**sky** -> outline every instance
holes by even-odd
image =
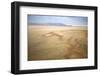
[[[30,25],[35,24],[63,24],[67,26],[68,25],[72,25],[70,26],[76,25],[83,26],[87,26],[88,24],[88,17],[76,16],[55,16],[51,15],[53,16],[47,15],[28,15],[28,23],[29,25],[32,24]]]

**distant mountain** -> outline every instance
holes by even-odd
[[[47,26],[71,26],[73,25],[68,25],[61,23],[29,23],[29,25],[37,25],[37,26],[41,25],[44,26],[42,25]]]

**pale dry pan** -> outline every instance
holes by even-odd
[[[88,56],[88,52],[87,47],[88,49],[87,43],[88,45],[87,36],[88,38],[87,34],[87,30],[86,26],[82,27],[77,26],[75,27],[70,26],[72,27],[63,26],[65,27],[51,26],[41,26],[29,25],[28,28],[28,59],[29,61],[36,60],[48,60],[63,59],[72,59],[87,58]]]

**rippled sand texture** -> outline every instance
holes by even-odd
[[[36,60],[49,60],[64,59],[74,59],[87,58],[88,56],[88,52],[87,47],[88,49],[87,43],[88,45],[87,36],[87,28],[85,27],[74,27],[70,26],[72,27],[66,27],[68,26],[64,27],[50,26],[35,26],[29,25],[28,28],[28,59],[29,61]]]

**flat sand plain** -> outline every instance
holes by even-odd
[[[83,26],[85,27],[79,26],[61,26],[63,27],[59,26],[43,26],[37,25],[39,26],[35,25],[28,25],[28,61],[41,60],[49,60],[66,59],[78,59],[87,58],[88,56],[88,52],[87,47],[88,49],[88,43],[87,38],[88,40],[88,36],[87,33],[88,35],[87,27]]]

